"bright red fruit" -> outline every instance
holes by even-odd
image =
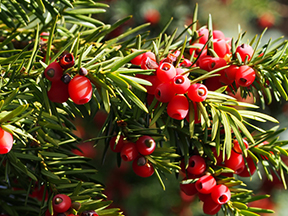
[[[58,194],[54,196],[52,202],[53,209],[57,212],[60,213],[66,212],[71,206],[71,201],[70,197],[64,194]]]
[[[4,154],[9,153],[13,146],[13,138],[12,134],[4,130],[0,127],[0,154]]]
[[[60,66],[64,69],[67,69],[74,66],[75,62],[75,61],[74,57],[72,53],[67,53],[60,57],[59,62]]]
[[[53,62],[49,64],[44,71],[44,74],[47,79],[53,82],[54,81],[59,81],[61,78],[63,74],[63,69],[58,62]]]
[[[132,164],[132,168],[136,175],[141,176],[139,177],[144,177],[144,178],[152,176],[154,172],[154,168],[153,167],[148,161],[145,157],[141,156],[139,156],[134,160]]]
[[[63,103],[67,101],[69,97],[68,86],[68,84],[66,84],[61,80],[57,80],[59,81],[54,81],[51,83],[51,87],[47,93],[47,95],[50,101],[57,103]]]
[[[139,153],[143,155],[148,155],[152,154],[155,149],[156,145],[155,141],[152,137],[148,136],[144,136],[146,135],[142,136],[136,141],[136,146]]]
[[[225,160],[224,162],[225,166],[235,171],[233,172],[236,174],[237,174],[241,173],[245,167],[244,159],[242,155],[242,154],[237,153],[233,150],[232,149],[230,158]]]
[[[171,64],[166,62],[162,62],[164,63],[160,64],[156,71],[156,75],[161,82],[168,82],[172,80],[176,75],[176,71],[175,67]]]
[[[141,61],[142,61],[143,54],[141,54],[135,57],[135,58],[131,60],[131,63],[134,65],[141,65]]]
[[[131,161],[135,159],[138,155],[138,151],[136,147],[136,144],[131,142],[127,142],[122,148],[120,153],[121,157],[124,161]]]
[[[239,143],[237,139],[233,140],[233,150],[238,153],[241,154],[243,153]],[[250,148],[249,147],[249,146],[248,142],[244,139],[243,138],[243,142],[244,144],[246,149]]]
[[[116,142],[117,136],[112,137],[109,143],[110,147],[113,152],[120,152],[125,143],[124,139],[125,137],[121,135],[120,135],[117,144]]]
[[[230,65],[228,68],[224,69],[225,76],[229,79],[234,81],[236,78],[236,74],[239,68],[239,66],[235,65]]]
[[[257,169],[252,158],[249,155],[246,159],[248,167],[249,167],[250,173],[249,172],[246,166],[245,164],[244,170],[239,173],[238,174],[239,176],[244,177],[249,177],[253,175]]]
[[[246,87],[250,86],[254,81],[256,76],[254,69],[247,65],[242,65],[244,66],[240,66],[237,72],[236,71],[235,81],[239,86]]]
[[[205,85],[197,83],[190,85],[189,90],[188,88],[187,94],[190,99],[195,102],[201,102],[205,100],[208,94],[208,90]]]
[[[68,86],[68,90],[70,97],[73,101],[76,104],[81,105],[89,102],[92,96],[92,86],[90,80],[84,76],[78,75],[77,75],[69,82]]]
[[[206,169],[206,166],[205,159],[198,155],[194,155],[189,158],[189,162],[187,170],[188,173],[195,175],[200,175],[204,173]]]
[[[183,95],[175,95],[168,104],[167,107],[167,113],[170,117],[175,119],[180,120],[184,119],[187,115],[189,111],[189,103],[187,97]]]
[[[141,59],[141,68],[144,69],[157,69],[158,67],[158,65],[156,61],[156,57],[154,53],[150,52],[145,52],[147,53],[144,53]]]
[[[226,54],[229,54],[230,53],[229,46],[226,42],[225,39],[213,39],[213,48],[216,53],[220,58],[224,58]]]
[[[190,55],[192,55],[194,51],[194,58],[195,57],[197,57],[200,53],[204,46],[204,44],[200,43],[196,43],[192,44],[193,47],[189,49]]]
[[[230,200],[231,196],[231,193],[229,189],[226,185],[218,184],[220,185],[216,185],[212,190],[211,193],[211,197],[214,202],[218,204],[222,204],[221,205],[226,203]]]
[[[243,63],[247,57],[248,61],[250,60],[254,52],[253,48],[249,45],[247,44],[243,44],[239,46],[236,49],[235,55],[237,52],[240,56],[242,60]]]
[[[206,56],[198,60],[198,64],[200,68],[207,71],[211,71],[222,67],[227,65],[225,64],[227,64],[225,59],[216,57]]]
[[[98,216],[98,214],[93,210],[85,210],[87,211],[83,211],[80,215],[81,216]]]
[[[225,36],[223,32],[219,30],[214,30],[212,31],[213,37],[213,39],[225,39]]]
[[[177,75],[173,78],[172,85],[172,86],[176,94],[185,94],[190,86],[190,81],[188,77],[184,75]]]
[[[200,193],[207,194],[211,193],[212,189],[216,186],[216,181],[214,177],[210,175],[205,175],[201,177],[200,177],[198,181],[196,181],[195,186],[198,192]]]
[[[204,44],[208,41],[209,34],[209,30],[206,28],[201,28],[203,29],[199,29],[197,32],[199,37],[200,37],[199,39],[199,43]]]
[[[175,92],[173,88],[172,89],[172,84],[168,82],[164,83],[162,83],[157,86],[155,90],[155,93],[154,93],[157,100],[161,102],[166,103],[170,101],[173,97],[175,94]]]
[[[153,85],[151,86],[145,85],[145,87],[147,91],[148,94],[153,94],[154,96],[155,90],[160,83],[161,85],[161,82],[156,75],[145,75],[145,77],[142,77],[151,83]]]
[[[211,196],[207,196],[207,197],[204,201],[203,208],[203,212],[206,214],[210,215],[214,215],[218,213],[221,208],[221,205],[216,203],[212,200]]]

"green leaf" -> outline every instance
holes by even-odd
[[[221,116],[220,120],[224,127],[225,133],[224,144],[223,148],[224,146],[223,152],[225,148],[225,150],[227,157],[227,159],[229,159],[231,154],[232,145],[231,134],[231,129],[228,119],[227,114],[222,111],[220,111]]]
[[[244,110],[238,110],[238,111],[242,116],[243,117],[251,119],[258,120],[258,121],[261,120],[265,122],[265,120],[271,121],[271,122],[275,123],[279,123],[278,120],[266,114],[257,112],[256,111]]]
[[[43,169],[41,169],[41,174],[53,179],[60,179],[58,175],[56,175],[53,173],[47,170]]]
[[[260,215],[255,213],[247,210],[242,210],[241,208],[240,213],[241,214],[245,216],[262,216]]]
[[[237,118],[238,118],[239,121],[242,121],[242,117],[238,111],[234,108],[225,106],[218,106],[218,109],[224,111],[224,112],[228,112],[229,114],[233,115]]]
[[[105,9],[99,8],[80,8],[82,9],[77,9],[65,10],[63,14],[82,14],[80,15],[85,14],[90,14],[105,13],[106,11]]]
[[[6,113],[8,114],[4,115],[0,115],[0,124],[5,123],[3,122],[11,121],[11,119],[21,114],[28,108],[29,104],[25,104],[27,105],[22,105],[17,107],[17,108],[12,111]]]
[[[148,109],[147,108],[137,96],[129,89],[125,89],[123,88],[122,90],[127,97],[132,101],[141,109],[147,113],[148,113]]]

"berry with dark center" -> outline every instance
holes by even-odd
[[[200,175],[204,173],[206,169],[206,164],[205,159],[198,155],[194,155],[189,158],[189,162],[187,170],[188,173],[195,175]]]
[[[60,66],[64,69],[67,69],[74,66],[75,65],[75,61],[74,57],[72,53],[67,53],[60,57],[59,62]]]
[[[52,201],[52,205],[54,210],[59,213],[63,213],[67,211],[71,206],[71,201],[70,197],[64,194],[58,194],[54,196]]]
[[[188,77],[184,75],[177,75],[173,78],[172,85],[172,86],[176,94],[185,94],[190,86],[190,81]]]
[[[210,175],[205,175],[201,177],[197,180],[199,181],[196,181],[195,186],[196,188],[199,193],[207,194],[211,193],[212,189],[216,186],[216,181],[214,177]]]
[[[147,159],[143,156],[139,156],[134,160],[132,164],[132,168],[135,174],[141,177],[145,177],[144,178],[152,176],[154,173],[154,169],[153,167]]]
[[[58,62],[54,62],[50,63],[44,71],[44,76],[49,80],[52,82],[55,81],[59,81],[61,78],[63,74],[63,69]]]
[[[148,136],[144,136],[146,135],[142,136],[136,141],[136,145],[138,152],[142,155],[148,155],[152,154],[155,149],[156,145],[155,141],[152,137]]]
[[[197,83],[191,85],[190,86],[187,92],[187,95],[192,101],[197,102],[201,102],[205,100],[208,94],[208,90],[205,85]]]
[[[211,192],[211,197],[214,202],[221,205],[226,203],[230,200],[231,196],[231,193],[229,189],[226,185],[220,184],[218,185],[216,185]]]
[[[135,143],[131,142],[127,142],[122,148],[120,152],[121,157],[123,161],[133,161],[138,155],[138,151]]]
[[[162,83],[157,86],[155,90],[155,93],[154,93],[157,100],[161,102],[166,103],[170,101],[173,97],[175,94],[175,92],[173,88],[172,89],[172,84],[171,84],[168,82],[164,83]]]
[[[88,74],[88,70],[85,68],[81,67],[79,71],[79,75],[86,76]]]
[[[254,81],[256,76],[254,69],[247,65],[242,65],[244,66],[240,66],[236,73],[235,80],[236,84],[240,85],[238,86],[246,87],[250,86]]]
[[[175,67],[171,64],[166,62],[162,62],[164,63],[160,64],[156,71],[156,75],[161,82],[170,82],[176,75],[176,71]]]

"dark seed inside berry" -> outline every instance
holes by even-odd
[[[59,197],[58,196],[55,200],[55,204],[59,204],[63,202],[63,199]]]
[[[47,75],[52,78],[53,78],[55,74],[55,70],[52,68],[47,71]]]
[[[69,74],[64,74],[61,78],[61,79],[63,83],[68,84],[71,80],[71,78]]]
[[[240,78],[240,80],[242,83],[246,83],[247,81],[248,80],[244,78]]]
[[[243,44],[242,43],[241,48],[244,48],[245,46],[245,44]]]
[[[184,82],[183,78],[179,78],[177,79],[176,79],[175,83],[178,84],[182,84]]]
[[[146,163],[146,158],[144,157],[140,157],[139,159],[138,157],[137,164],[139,166],[144,166]]]

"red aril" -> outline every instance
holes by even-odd
[[[90,80],[84,76],[78,75],[77,75],[69,82],[68,86],[68,90],[70,97],[73,101],[76,104],[81,105],[89,102],[92,96],[92,86]]]

